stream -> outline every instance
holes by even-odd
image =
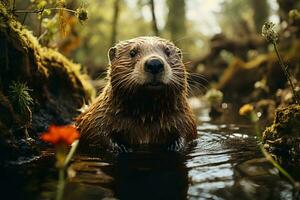
[[[198,132],[198,137],[184,153],[152,153],[144,151],[122,154],[116,159],[83,155],[77,155],[74,159],[68,172],[69,177],[65,189],[64,200],[98,199],[230,199],[295,199],[295,193],[292,186],[286,179],[279,175],[278,170],[268,163],[259,150],[253,127],[250,122],[237,116],[237,110],[228,112],[219,118],[211,119],[206,108],[201,108],[197,115],[199,121]],[[54,199],[55,195],[57,179],[57,173],[54,167],[54,161],[53,150],[43,152],[43,157],[20,160],[7,164],[2,171],[4,176],[1,180],[1,191],[3,199]]]

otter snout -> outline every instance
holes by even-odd
[[[147,72],[151,73],[151,74],[155,75],[163,71],[164,71],[164,62],[160,59],[155,57],[151,57],[153,58],[150,58],[145,62],[144,67],[144,71]]]

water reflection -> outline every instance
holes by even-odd
[[[98,188],[98,194],[97,198],[110,197],[114,197],[120,199],[185,199],[187,195],[188,183],[189,183],[187,170],[184,159],[184,155],[177,153],[154,153],[137,152],[133,153],[119,155],[113,164],[106,164],[101,161],[88,161],[83,158],[77,159],[71,167],[76,171],[76,175],[70,182],[74,192],[75,187],[80,188],[80,194],[72,195],[66,193],[66,198],[71,199],[87,199],[96,194],[95,193],[95,187]],[[88,188],[83,185],[92,185],[94,188]]]

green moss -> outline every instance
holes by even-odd
[[[78,88],[84,88],[88,99],[93,99],[95,96],[95,90],[93,86],[91,85],[89,76],[88,75],[81,72],[81,67],[79,64],[75,64],[73,63],[61,54],[58,52],[52,49],[46,48],[41,48],[41,52],[40,53],[42,57],[41,61],[42,65],[51,66],[49,70],[48,68],[47,71],[52,69],[56,67],[60,68],[62,64],[66,70],[66,75],[68,76],[69,80],[71,80],[73,85]],[[80,82],[80,84],[78,84],[78,83],[78,78]]]
[[[2,23],[6,23],[7,28],[0,28],[0,32],[2,32],[6,35],[9,40],[13,42],[16,48],[30,54],[32,51],[34,56],[39,73],[43,76],[48,77],[48,73],[56,61],[57,66],[66,68],[69,78],[73,81],[74,87],[83,87],[87,95],[87,99],[91,99],[95,97],[95,91],[91,84],[87,75],[81,72],[81,67],[79,64],[75,64],[70,61],[64,56],[55,50],[41,46],[35,36],[33,36],[32,32],[27,29],[12,17],[7,11],[5,7],[1,2],[0,5],[0,16],[2,19]],[[50,66],[45,60],[51,61]],[[81,83],[78,85],[78,81],[74,79],[79,79]]]
[[[295,153],[296,151],[297,156],[300,156],[300,149],[299,145],[300,135],[300,105],[291,105],[285,108],[277,110],[276,113],[275,118],[272,125],[266,129],[263,133],[263,142],[265,146],[272,149],[276,151],[281,151],[290,152],[291,150]]]
[[[287,107],[282,109],[277,110],[273,124],[269,127],[266,130],[263,134],[263,138],[266,139],[275,139],[284,136],[295,137],[299,137],[300,135],[300,105],[291,105]]]

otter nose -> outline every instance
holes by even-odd
[[[147,72],[149,72],[153,74],[156,74],[163,71],[164,70],[164,66],[163,61],[159,60],[161,59],[156,58],[152,58],[148,60],[145,63],[144,70]]]

